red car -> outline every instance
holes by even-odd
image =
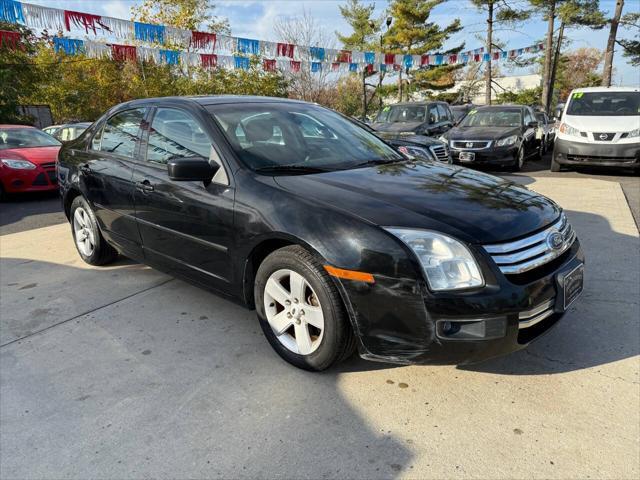
[[[5,193],[29,192],[38,191],[49,191],[57,189],[56,164],[58,151],[61,143],[51,136],[33,127],[18,125],[0,125],[0,197]]]

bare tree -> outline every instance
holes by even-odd
[[[610,87],[612,82],[613,61],[617,32],[624,4],[624,0],[617,0],[615,12],[613,17],[611,20],[610,32],[608,38],[604,61],[603,77],[602,82],[602,86]]]
[[[327,33],[305,9],[300,17],[279,17],[274,23],[274,31],[280,42],[298,45],[311,46],[321,46],[325,48],[335,48],[335,38]],[[303,100],[325,104],[331,104],[331,91],[335,89],[335,76],[331,72],[323,62],[323,68],[318,72],[311,72],[310,68],[301,68],[299,72],[284,71],[285,77],[289,83],[289,91],[291,97]]]

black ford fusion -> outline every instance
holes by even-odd
[[[148,99],[129,102],[112,108],[79,138],[61,147],[58,172],[63,203],[79,255],[90,265],[104,265],[122,254],[254,307],[264,334],[277,353],[289,363],[310,370],[324,370],[357,350],[363,358],[400,363],[463,364],[518,350],[554,326],[582,290],[583,256],[578,239],[560,207],[547,198],[493,176],[443,163],[407,158],[369,132],[329,109],[302,102],[265,97],[210,97]]]
[[[447,140],[450,146],[453,163],[471,166],[480,165],[488,165],[496,167],[507,167],[517,171],[521,169],[526,159],[541,156],[540,143],[536,136],[538,125],[533,109],[527,106],[509,106],[501,105],[479,107],[471,110],[461,122],[447,133],[443,140]]]

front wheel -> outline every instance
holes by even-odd
[[[552,157],[551,161],[550,170],[552,172],[560,172],[561,170],[561,164],[556,161],[555,158]]]
[[[517,156],[512,167],[512,171],[519,171],[523,168],[525,159],[525,155],[524,148],[522,145],[518,151]]]
[[[355,339],[342,301],[335,285],[321,264],[310,252],[299,246],[290,246],[272,252],[261,264],[256,275],[254,295],[259,322],[264,333],[274,350],[286,361],[299,368],[316,371],[324,370],[351,355],[355,348]]]
[[[70,210],[70,217],[74,241],[78,252],[83,260],[88,264],[99,266],[113,261],[118,255],[117,251],[105,241],[100,231],[94,214],[88,202],[81,196],[77,196],[72,202]]]

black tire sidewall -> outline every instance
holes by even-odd
[[[341,352],[340,344],[345,340],[340,338],[343,333],[345,319],[340,298],[334,286],[330,285],[331,280],[324,272],[319,262],[309,262],[311,254],[301,249],[306,255],[302,256],[294,249],[287,248],[276,251],[267,257],[260,266],[256,276],[254,294],[257,314],[262,329],[269,342],[274,349],[284,360],[302,369],[319,371],[327,368],[339,359]],[[322,342],[315,351],[308,355],[299,355],[287,349],[277,338],[267,320],[264,305],[264,289],[267,281],[274,272],[281,269],[290,269],[302,275],[315,292],[322,308],[324,317],[324,328]]]

